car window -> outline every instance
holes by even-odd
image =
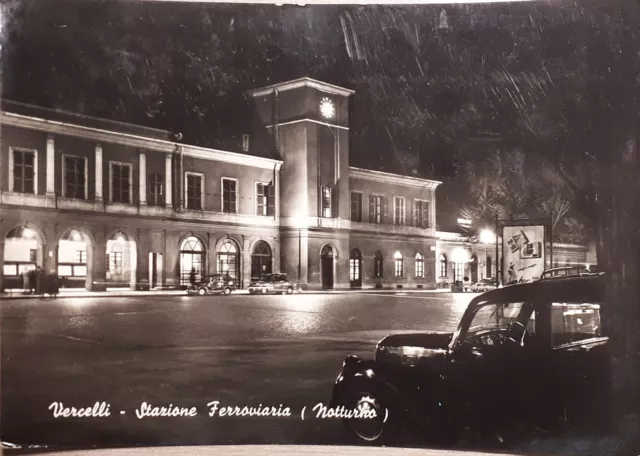
[[[469,334],[475,333],[479,331],[495,329],[506,329],[510,323],[518,321],[526,326],[528,331],[532,336],[535,332],[535,314],[533,311],[533,307],[530,303],[522,302],[514,303],[492,303],[479,307],[474,316],[469,327]]]
[[[596,303],[552,303],[552,340],[555,347],[570,343],[601,336],[600,304]]]

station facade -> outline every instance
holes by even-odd
[[[285,272],[305,289],[358,288],[435,288],[439,280],[469,266],[475,247],[449,233],[436,232],[436,189],[441,182],[349,166],[349,99],[353,91],[307,78],[303,78],[248,92],[256,116],[235,152],[182,144],[169,132],[4,101],[0,115],[0,289],[23,288],[23,272],[39,267],[62,277],[66,286],[98,290],[115,287],[144,288],[185,286],[193,270],[198,278],[215,273],[228,273],[244,288],[252,278],[266,272]],[[450,259],[442,270],[441,256],[456,256],[449,250],[462,247],[471,254],[462,266]],[[255,154],[254,150],[267,150],[272,159]],[[491,273],[485,254],[485,272]]]

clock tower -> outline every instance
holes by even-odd
[[[321,237],[338,229],[341,220],[349,220],[349,120],[348,100],[354,91],[306,77],[249,91],[255,106],[260,130],[266,129],[283,164],[280,172],[279,199],[279,212],[281,231],[282,264],[289,276],[304,284],[317,279],[310,277],[309,264],[315,261],[323,245]]]

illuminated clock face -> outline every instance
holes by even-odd
[[[326,119],[331,119],[334,117],[335,113],[335,108],[331,100],[330,99],[325,97],[321,100],[320,105],[320,112],[322,116]]]

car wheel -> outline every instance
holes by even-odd
[[[363,443],[376,445],[387,444],[397,435],[398,428],[395,424],[395,417],[391,416],[390,409],[383,404],[380,397],[376,393],[369,391],[360,391],[351,395],[345,408],[349,411],[357,411],[361,412],[376,411],[376,418],[359,418],[344,419],[343,422],[349,433]]]
[[[225,290],[223,291],[224,295],[230,295],[231,293],[231,289],[227,287],[223,289]]]
[[[293,290],[294,291],[292,287],[289,287],[287,290],[287,294],[293,294]]]
[[[198,291],[198,295],[203,296],[206,294],[206,290],[204,288],[200,288]]]

